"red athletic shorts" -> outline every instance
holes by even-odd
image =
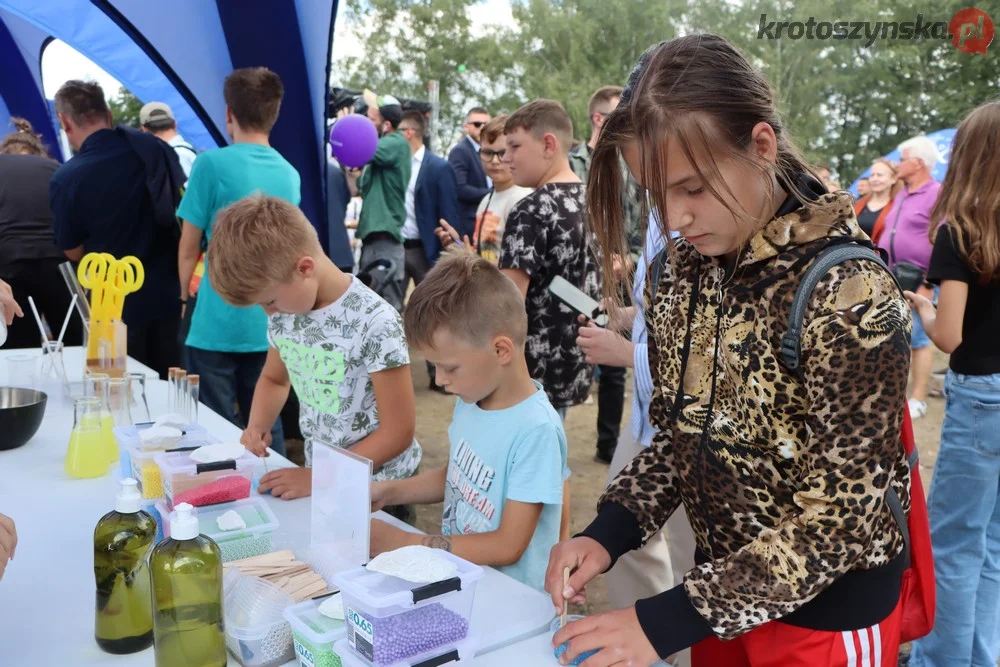
[[[898,605],[891,615],[876,625],[852,631],[836,632],[805,629],[776,621],[765,624],[726,643],[713,636],[693,646],[691,650],[691,667],[896,667],[898,659],[901,609]]]

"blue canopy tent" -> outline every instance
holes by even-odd
[[[53,37],[64,41],[108,72],[143,101],[165,101],[174,111],[180,132],[200,150],[227,145],[222,80],[235,68],[266,65],[280,76],[286,89],[280,116],[271,136],[271,144],[296,167],[302,178],[302,210],[318,230],[321,241],[335,263],[349,269],[354,263],[343,223],[330,226],[327,205],[327,163],[324,138],[329,94],[329,68],[337,0],[173,0],[167,4],[135,0],[0,0],[0,62],[5,63],[0,79],[0,132],[10,131],[9,116],[24,116],[42,133],[49,147],[59,146],[58,134],[42,91],[41,62],[43,49]]]
[[[934,142],[942,158],[932,170],[932,175],[936,181],[943,181],[946,173],[950,156],[952,145],[956,131],[955,129],[944,129],[925,135]],[[858,182],[863,178],[867,178],[870,173],[870,166],[850,186],[849,190],[856,198],[858,195]],[[900,150],[896,149],[884,157],[897,163],[901,160]]]

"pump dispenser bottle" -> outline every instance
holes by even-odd
[[[155,666],[160,667],[224,667],[227,663],[222,603],[223,591],[223,569],[220,549],[214,541],[199,533],[199,523],[192,506],[181,502],[170,516],[170,536],[154,548],[150,563],[153,592],[153,621]]]
[[[94,534],[94,571],[97,585],[95,632],[96,642],[104,651],[115,654],[128,654],[146,649],[153,642],[153,629],[149,574],[147,570],[147,557],[154,544],[157,532],[156,522],[150,515],[140,509],[141,498],[134,478],[122,479],[114,510],[107,514],[98,522]]]

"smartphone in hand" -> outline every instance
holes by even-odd
[[[609,322],[609,317],[603,310],[598,302],[560,276],[555,276],[549,286],[549,291],[568,307],[583,315],[600,327],[606,327]]]

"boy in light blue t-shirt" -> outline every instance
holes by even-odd
[[[296,205],[300,203],[300,176],[293,166],[269,145],[269,134],[277,118],[283,92],[280,77],[265,68],[246,68],[233,71],[225,80],[224,95],[227,107],[227,130],[234,144],[201,154],[195,160],[178,213],[183,222],[179,253],[181,301],[186,305],[189,284],[200,254],[203,236],[210,241],[217,212],[231,204],[256,192],[280,198]],[[267,356],[267,317],[260,306],[234,307],[222,300],[212,285],[206,270],[199,287],[186,340],[186,361],[189,373],[201,375],[200,401],[236,425],[246,428],[254,390]],[[280,419],[271,428],[269,446],[280,454],[285,452]],[[206,269],[211,257],[206,253]],[[233,405],[240,407],[238,416]]]
[[[460,250],[444,256],[411,295],[404,314],[407,339],[437,368],[436,382],[458,398],[449,432],[450,448],[448,468],[426,472],[409,479],[377,483],[373,487],[373,510],[389,505],[444,502],[441,535],[414,535],[373,519],[371,541],[372,555],[414,544],[446,549],[478,565],[491,566],[541,591],[551,549],[559,539],[564,480],[567,475],[567,446],[561,419],[550,404],[540,384],[530,378],[524,351],[528,320],[520,291],[493,263]]]

